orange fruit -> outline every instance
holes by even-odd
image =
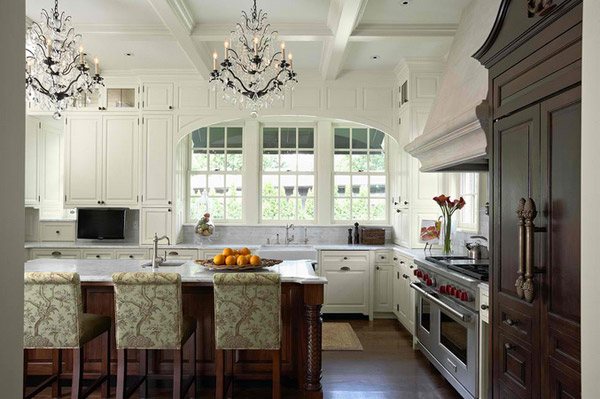
[[[257,255],[255,255],[250,258],[250,264],[253,265],[257,265],[261,263],[261,258]]]
[[[242,255],[250,255],[251,251],[247,248],[245,247],[238,251]]]
[[[225,248],[223,251],[222,255],[226,256],[224,257],[230,256],[234,254],[233,250],[230,248]]]
[[[225,259],[224,255],[218,255],[214,257],[213,261],[215,265],[223,265],[225,263]]]
[[[237,250],[233,250],[233,254],[235,255],[239,255],[239,251]]]
[[[227,256],[227,258],[225,260],[225,264],[228,265],[235,265],[236,263],[236,258],[234,256],[230,255],[231,256]]]
[[[239,256],[237,260],[237,265],[239,266],[243,266],[249,263],[246,257],[244,256]]]

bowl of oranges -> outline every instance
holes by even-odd
[[[244,270],[254,270],[276,265],[282,262],[282,260],[268,259],[262,259],[257,255],[253,255],[251,251],[245,247],[240,249],[225,248],[222,253],[215,256],[211,259],[194,261],[198,264],[210,269],[221,270],[235,270],[239,271]]]

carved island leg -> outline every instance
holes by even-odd
[[[321,310],[323,302],[323,285],[305,285],[304,290],[304,313],[305,335],[306,342],[304,354],[305,358],[305,363],[304,386],[305,396],[312,399],[319,399],[323,397],[321,381],[322,375],[322,323]]]

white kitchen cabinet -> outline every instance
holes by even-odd
[[[141,211],[141,221],[140,240],[141,244],[153,244],[153,240],[155,233],[160,237],[166,235],[173,240],[172,229],[172,207],[156,207],[154,208],[143,208]]]
[[[374,280],[374,312],[393,312],[393,266],[389,265],[375,265]]]
[[[137,116],[105,116],[103,120],[103,184],[102,191],[104,204],[111,206],[137,205],[139,196],[138,191],[139,182],[138,175],[139,145],[139,130],[138,126],[139,120]]]
[[[172,117],[169,115],[148,115],[143,118],[142,124],[143,126],[143,147],[142,145],[143,159],[142,204],[146,206],[150,205],[163,206],[172,204]]]
[[[74,242],[76,237],[75,226],[75,221],[68,221],[64,222],[40,222],[40,234],[42,242]]]
[[[27,115],[26,123],[25,142],[25,206],[38,206],[41,200],[39,190],[38,177],[39,179],[38,144],[38,136],[41,129],[41,122],[36,118]]]
[[[30,253],[30,258],[33,259],[81,259],[81,251],[73,249],[32,249]]]
[[[325,285],[323,312],[327,313],[361,313],[368,316],[370,312],[370,277],[371,263],[369,251],[321,251],[321,257],[319,265],[322,276],[327,278],[329,283]]]
[[[148,250],[144,249],[119,249],[115,251],[115,259],[123,260],[128,259],[143,260],[151,258],[148,253]]]
[[[393,269],[393,273],[392,277],[393,281],[392,286],[393,310],[393,312],[398,319],[400,319],[400,303],[401,291],[402,275],[400,266],[398,262],[395,262]]]
[[[440,173],[424,173],[419,171],[420,165],[419,161],[415,158],[411,158],[411,185],[409,205],[416,207],[426,207],[430,208],[439,206],[433,201],[433,197],[440,195],[444,192],[443,181],[443,175]]]
[[[410,287],[410,283],[414,281],[413,270],[415,270],[413,259],[396,251],[394,255],[395,267],[394,265],[393,286],[394,310],[398,319],[410,333],[414,335],[415,301],[414,291]]]
[[[173,83],[144,83],[142,87],[142,93],[143,97],[142,106],[143,110],[169,110],[173,109]]]
[[[73,116],[67,119],[67,138],[65,172],[66,177],[65,186],[65,205],[72,207],[79,207],[105,205],[114,206],[134,206],[138,204],[138,192],[139,182],[138,175],[139,141],[138,117],[133,115],[108,115],[104,116]]]
[[[409,208],[404,208],[402,209],[396,209],[394,212],[394,228],[395,226],[394,242],[398,245],[405,247],[411,247],[411,231],[410,216],[411,212]]]
[[[199,259],[199,251],[194,249],[174,249],[164,248],[159,246],[159,257],[166,251],[167,255],[167,260],[195,260]]]
[[[102,116],[80,116],[67,117],[67,138],[65,168],[65,204],[70,207],[93,206],[101,204],[102,194]]]
[[[94,249],[92,250],[82,250],[82,259],[88,259],[107,260],[114,259],[115,257],[115,252],[112,250],[107,250],[109,249],[103,250]]]

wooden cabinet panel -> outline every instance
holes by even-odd
[[[138,188],[139,184],[138,175],[139,133],[137,116],[112,116],[103,118],[103,147],[104,151],[103,158],[103,199],[107,205],[138,205]]]
[[[496,342],[496,352],[500,366],[497,370],[494,381],[501,381],[522,398],[527,398],[534,399],[538,397],[533,395],[534,389],[534,385],[532,369],[534,366],[532,352],[519,343],[519,342],[508,337],[501,333]]]

